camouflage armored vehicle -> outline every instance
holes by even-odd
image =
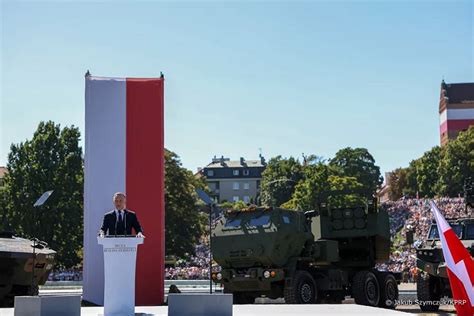
[[[38,293],[38,285],[43,285],[46,281],[50,272],[53,268],[56,252],[48,248],[46,243],[40,241],[36,241],[35,254],[36,252],[34,285],[32,288],[33,246],[33,241],[26,239],[15,237],[12,233],[4,232],[0,232],[0,306],[12,306],[14,296],[21,295],[33,295]]]
[[[441,305],[439,303],[442,297],[452,297],[451,289],[448,277],[438,230],[435,222],[433,222],[424,241],[416,248],[416,264],[419,271],[417,278],[417,298],[420,303],[419,306],[422,311],[437,311]],[[448,222],[463,244],[467,248],[471,255],[474,255],[474,218],[464,218],[460,219],[447,219]],[[469,208],[474,209],[474,193],[471,187],[465,187],[466,191],[465,193],[466,210]]]
[[[219,222],[213,232],[211,242],[214,259],[222,268],[221,272],[212,274],[213,281],[224,285],[224,292],[233,293],[235,303],[253,303],[256,297],[263,296],[274,299],[284,297],[287,304],[340,303],[347,296],[352,296],[357,304],[393,308],[398,297],[398,285],[401,275],[394,273],[375,270],[375,264],[388,260],[390,247],[390,235],[388,214],[372,201],[364,206],[356,207],[334,208],[322,205],[318,211],[300,211],[266,207],[253,207],[228,213],[225,218]]]

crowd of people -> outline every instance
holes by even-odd
[[[191,255],[187,258],[178,260],[174,266],[166,267],[165,270],[165,278],[173,280],[182,279],[198,280],[199,279],[209,279],[208,259],[209,261],[209,248],[205,239],[202,239],[202,243],[195,246],[195,255]]]
[[[48,281],[82,281],[83,277],[82,269],[78,268],[77,269],[73,269],[55,270],[50,273],[48,277]]]
[[[403,273],[404,281],[415,281],[417,272],[415,250],[426,236],[433,221],[428,199],[403,198],[397,201],[392,201],[386,202],[382,205],[387,211],[389,215],[390,225],[390,231],[392,238],[392,252],[389,261],[378,265],[379,269]],[[209,269],[208,265],[209,255],[209,250],[208,243],[206,236],[201,239],[199,244],[195,246],[195,253],[184,258],[178,259],[174,265],[167,266],[165,269],[165,278],[173,280],[184,279],[194,280],[203,279],[208,279],[209,275]],[[447,219],[454,218],[458,218],[473,217],[472,210],[465,207],[464,198],[440,198],[434,200],[443,214]],[[82,269],[54,270],[49,276],[49,281],[82,281]],[[413,232],[414,240],[413,244],[408,244],[406,236],[409,231]],[[221,219],[222,214],[212,219],[214,223]],[[217,271],[219,267],[212,267]]]
[[[433,222],[433,218],[428,199],[417,199],[403,198],[399,200],[387,202],[382,205],[388,212],[390,221],[390,228],[392,239],[392,245],[395,251],[392,251],[389,261],[383,264],[378,265],[379,269],[397,272],[402,272],[406,281],[414,281],[417,273],[416,264],[416,255],[415,250],[427,236],[430,227]],[[455,218],[473,217],[472,210],[465,208],[464,198],[440,198],[434,200],[446,219]],[[406,236],[410,231],[413,232],[414,241],[413,244],[408,244]]]

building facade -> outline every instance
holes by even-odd
[[[204,176],[211,192],[212,197],[216,202],[220,203],[228,201],[233,202],[242,201],[246,203],[256,203],[260,193],[260,184],[262,176],[262,172],[265,170],[266,164],[264,157],[260,155],[260,159],[256,160],[246,160],[242,157],[237,161],[232,161],[228,158],[221,157],[219,158],[214,157],[211,163],[198,172]]]
[[[0,166],[0,186],[1,188],[4,184],[4,178],[7,172],[7,168],[2,166]]]
[[[439,106],[440,124],[440,139],[441,145],[445,145],[448,141],[456,138],[459,132],[467,130],[470,126],[474,125],[474,83],[458,83],[446,84],[443,79],[441,85],[441,89]]]

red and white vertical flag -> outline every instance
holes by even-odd
[[[470,254],[461,242],[454,231],[447,222],[433,201],[431,201],[430,205],[436,221],[442,246],[443,253],[447,266],[448,275],[450,283],[455,307],[458,315],[465,316],[470,316],[474,315],[474,263]]]
[[[85,85],[85,163],[84,196],[84,266],[83,299],[96,304],[103,304],[104,275],[103,266],[103,249],[97,242],[97,233],[105,213],[113,209],[112,197],[115,192],[122,191],[127,194],[127,208],[135,211],[146,235],[145,243],[138,247],[136,278],[136,305],[158,305],[163,303],[164,295],[164,118],[164,78],[111,78],[86,76]]]

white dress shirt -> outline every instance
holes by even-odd
[[[122,220],[124,220],[124,210],[118,210],[116,209],[115,211],[117,223],[119,220],[119,213],[122,217]]]

